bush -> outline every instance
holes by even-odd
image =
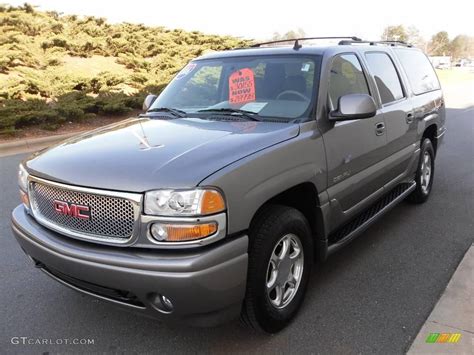
[[[54,130],[64,122],[91,119],[97,114],[120,115],[141,108],[144,97],[149,92],[159,94],[167,82],[193,57],[208,50],[225,49],[244,46],[247,42],[231,37],[205,35],[199,32],[189,32],[127,23],[109,24],[102,18],[62,15],[54,11],[42,12],[29,5],[17,7],[0,4],[0,72],[2,76],[0,86],[0,133],[11,134],[22,128],[35,125]],[[101,71],[85,68],[81,61],[68,61],[67,55],[80,57],[111,56],[122,66],[109,71],[100,60],[96,65]],[[124,94],[136,93],[133,97]]]
[[[68,121],[77,121],[81,120],[84,116],[85,114],[84,110],[76,106],[70,105],[60,105],[56,110],[59,116],[66,118],[67,118]]]
[[[76,122],[94,118],[96,114],[109,115],[121,115],[131,112],[132,110],[141,108],[142,100],[142,95],[134,96],[127,96],[121,93],[113,94],[110,93],[92,97],[80,92],[73,92],[58,97],[56,101],[48,104],[44,100],[38,99],[32,99],[24,101],[10,99],[0,102],[0,134],[11,134],[19,129],[31,126],[39,126],[44,129],[55,130],[62,124],[66,122]]]
[[[57,47],[67,49],[71,48],[68,42],[65,38],[59,37],[55,37],[50,40],[44,41],[41,44],[41,48],[45,51],[50,48]]]
[[[109,115],[120,115],[132,111],[132,109],[121,102],[116,102],[118,103],[109,103],[102,106],[99,112],[100,114]]]
[[[97,103],[99,107],[99,114],[114,115],[119,115],[127,113],[134,109],[141,108],[141,101],[139,104],[139,99],[135,97],[125,95],[120,93],[115,94],[107,93],[109,94],[104,94],[97,97]]]

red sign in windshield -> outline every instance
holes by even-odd
[[[255,101],[256,97],[255,90],[255,85],[254,74],[251,68],[243,68],[231,74],[229,78],[229,104],[241,104],[252,101]]]

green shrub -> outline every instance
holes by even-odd
[[[64,113],[68,118],[67,112],[71,112],[74,117],[74,113],[72,113],[75,109],[82,110],[83,114],[92,113],[96,114],[99,110],[99,106],[96,98],[89,96],[82,92],[72,92],[65,94],[58,97],[56,105],[57,110]]]
[[[57,47],[67,49],[71,48],[70,47],[68,40],[62,37],[54,37],[54,38],[42,42],[41,44],[41,48],[45,51],[50,48]]]
[[[165,85],[189,60],[205,51],[245,46],[246,42],[232,37],[210,36],[196,31],[172,30],[161,27],[149,27],[139,24],[108,24],[105,19],[92,17],[80,18],[74,15],[63,15],[53,11],[47,12],[38,11],[31,5],[16,7],[1,4],[0,9],[0,71],[2,75],[0,85],[0,134],[14,134],[20,129],[30,126],[38,126],[49,129],[55,129],[65,122],[92,119],[98,114],[119,115],[141,108],[143,100],[148,92],[159,94]],[[106,68],[97,73],[100,63],[89,72],[80,61],[68,61],[67,55],[88,58],[94,56],[111,56],[123,66],[110,71]],[[131,97],[124,94],[137,93]],[[76,64],[77,72],[73,71]]]
[[[78,121],[82,119],[84,117],[85,113],[82,109],[76,106],[70,105],[63,105],[65,104],[58,106],[56,110],[59,115],[69,121]]]
[[[141,107],[142,102],[139,103],[139,99],[137,97],[129,96],[120,93],[114,94],[109,93],[97,97],[97,104],[99,107],[99,114],[112,115],[120,115]]]
[[[132,111],[132,109],[121,102],[116,102],[118,103],[109,103],[102,106],[99,112],[100,114],[107,115],[120,115]]]
[[[66,119],[60,116],[57,111],[49,109],[44,110],[37,110],[20,113],[15,119],[14,125],[15,129],[20,129],[29,126],[42,125],[49,124],[51,125],[56,124],[58,125],[66,122]]]
[[[62,63],[62,61],[58,58],[49,58],[47,62],[47,66],[60,66]]]
[[[46,130],[51,131],[55,131],[61,127],[61,123],[54,123],[48,122],[40,125],[40,128]]]

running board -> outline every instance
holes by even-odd
[[[328,240],[329,243],[328,250],[329,255],[347,244],[365,230],[381,216],[390,210],[412,192],[416,186],[416,182],[399,184],[383,197],[366,210],[361,213],[351,221],[329,235]]]

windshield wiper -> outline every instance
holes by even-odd
[[[203,109],[196,111],[199,112],[215,112],[233,114],[237,114],[246,118],[253,121],[261,121],[257,116],[259,115],[258,114],[254,112],[245,110],[228,108],[218,108],[214,109]]]
[[[187,116],[187,114],[185,111],[173,108],[164,107],[161,107],[157,108],[152,108],[147,111],[147,113],[158,112],[167,112],[172,114],[178,117],[183,118]]]

